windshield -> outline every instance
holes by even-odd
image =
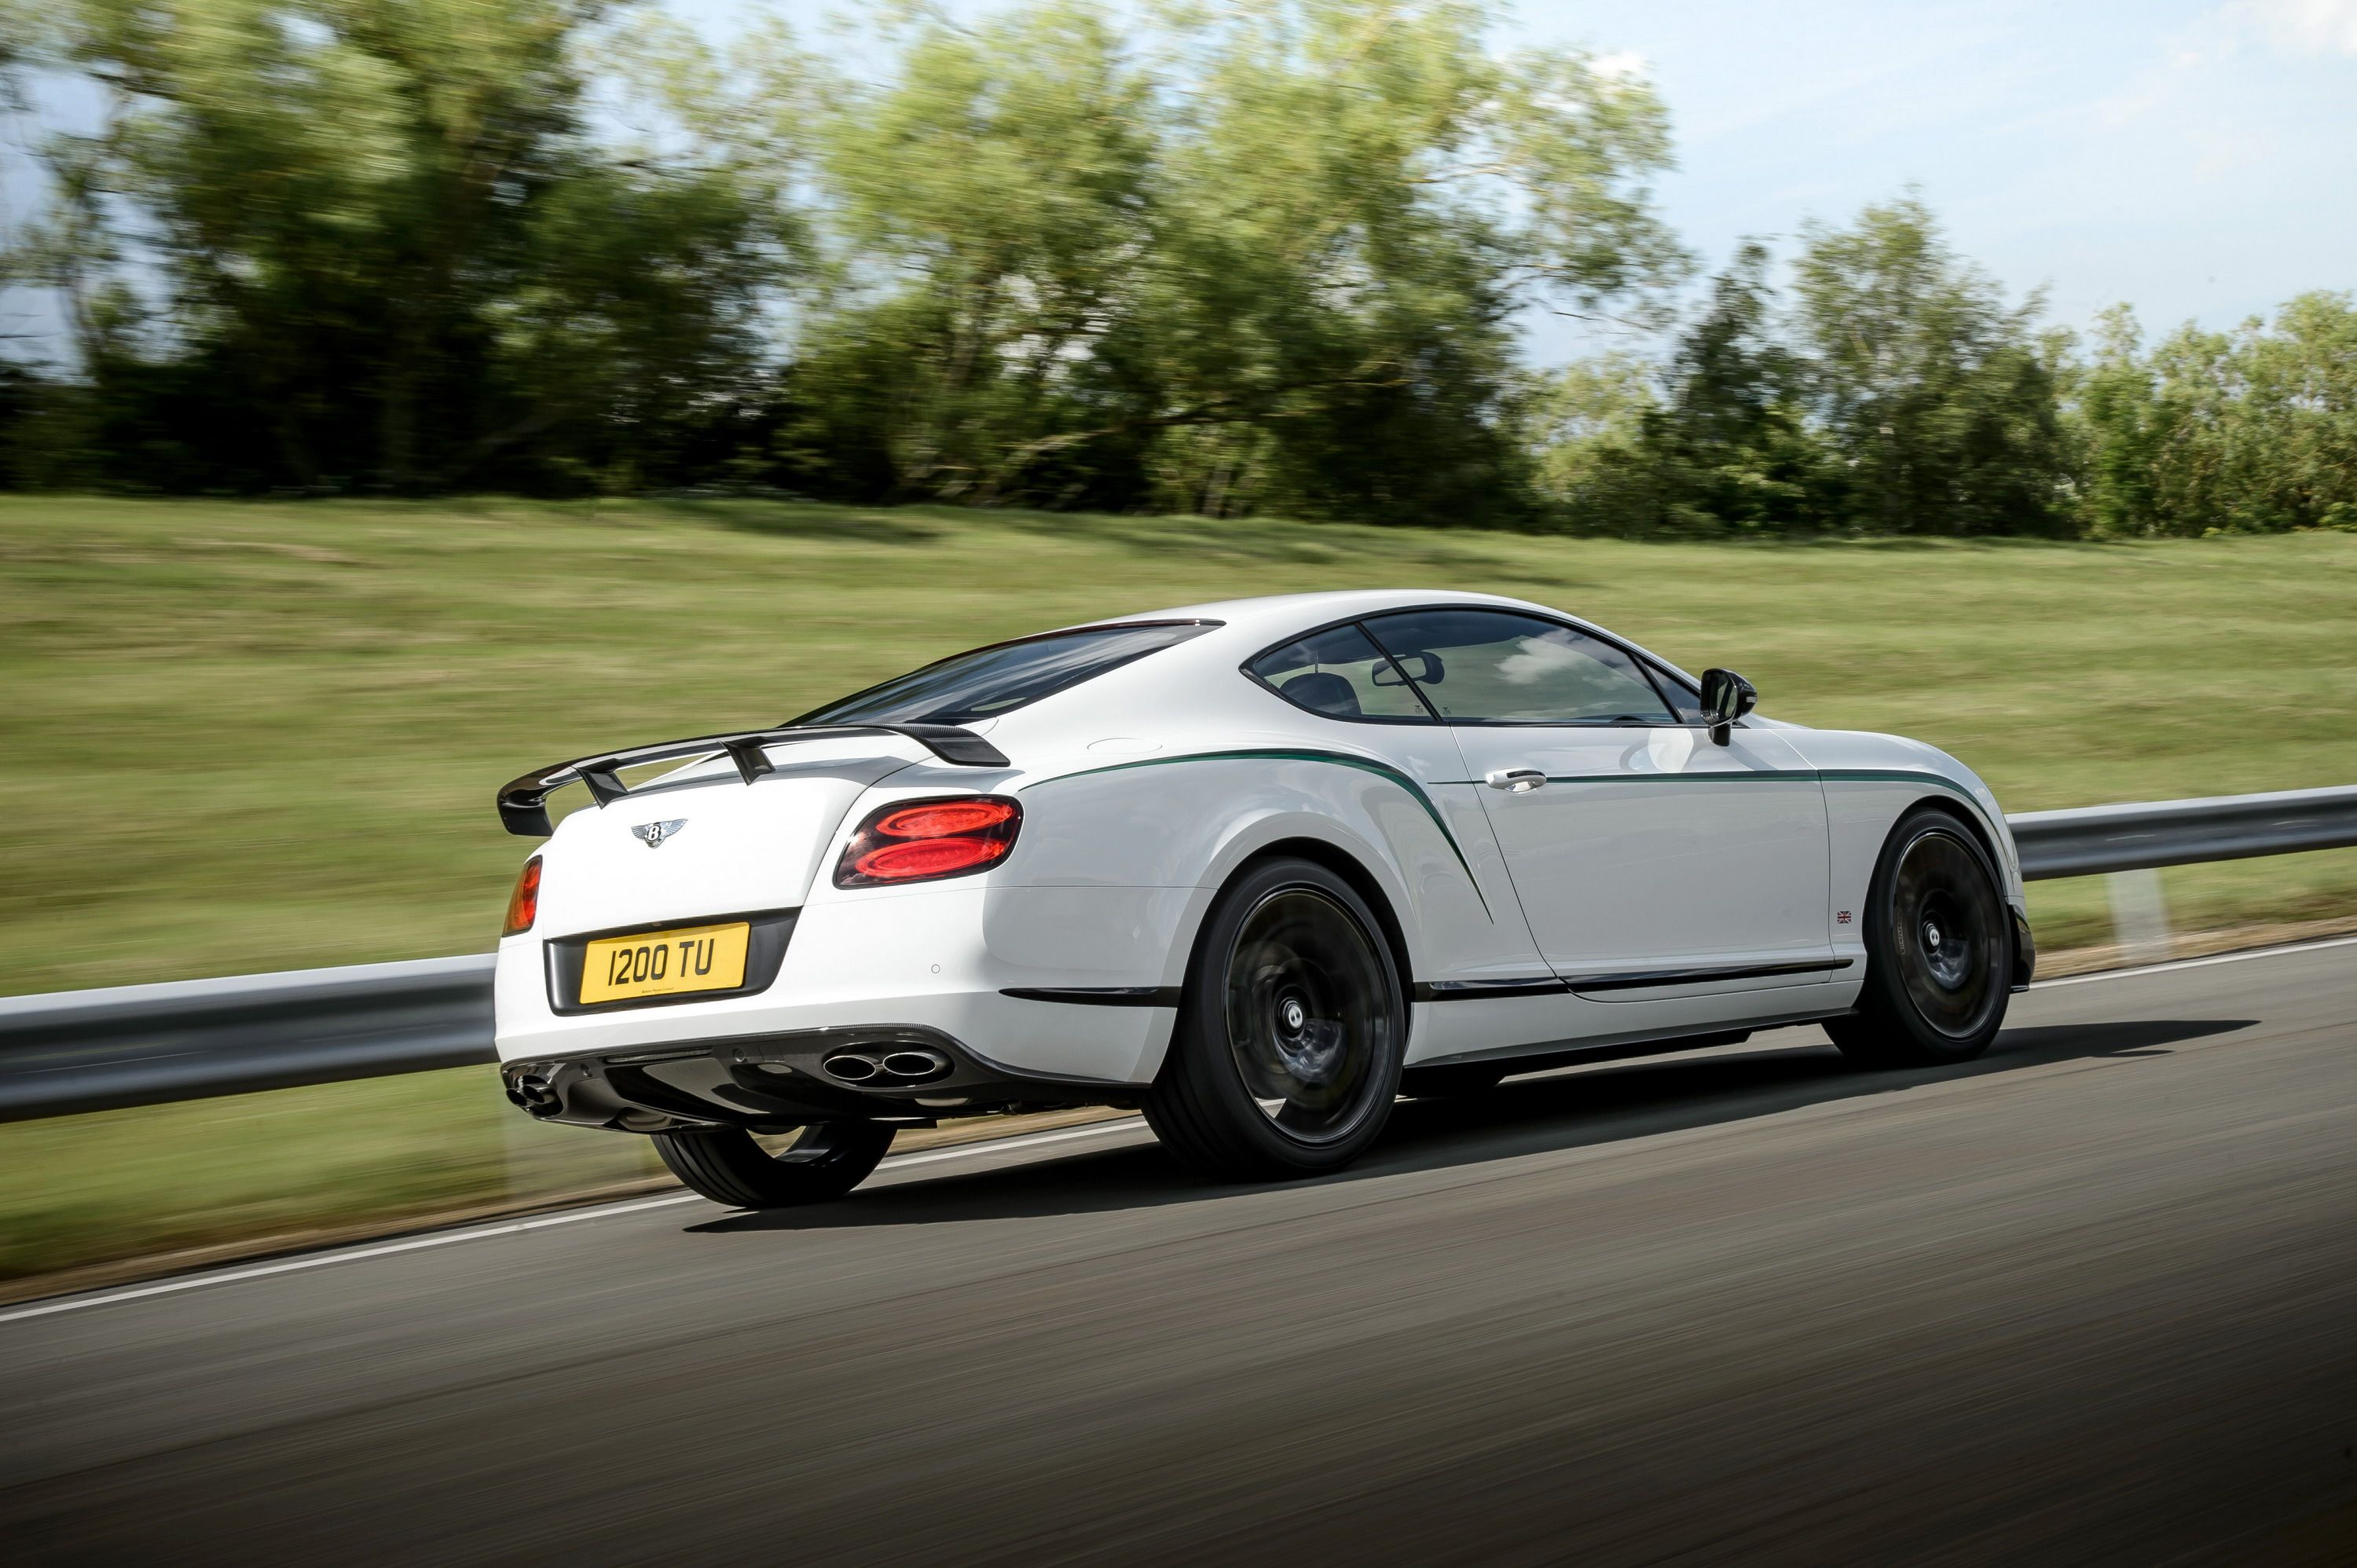
[[[1088,680],[1134,660],[1202,634],[1217,622],[1109,625],[1056,633],[995,645],[959,654],[827,704],[792,721],[793,725],[899,724],[918,723],[964,724],[1001,714]]]

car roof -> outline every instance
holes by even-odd
[[[1580,619],[1551,607],[1499,596],[1458,591],[1398,588],[1344,590],[1262,596],[1203,603],[1107,618],[1084,624],[1091,626],[1165,621],[1215,621],[1245,635],[1278,636],[1333,622],[1394,609],[1443,605],[1469,605],[1527,610],[1555,618]]]
[[[1522,611],[1572,624],[1638,651],[1691,686],[1697,683],[1694,676],[1675,663],[1612,628],[1549,605],[1501,596],[1454,590],[1389,588],[1341,590],[1223,600],[1123,615],[1082,624],[1095,626],[1182,621],[1219,622],[1218,630],[1173,650],[1179,663],[1233,663],[1296,636],[1327,625],[1394,610],[1430,607],[1464,606]]]

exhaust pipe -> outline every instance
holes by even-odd
[[[822,1065],[828,1074],[842,1082],[879,1087],[897,1087],[927,1083],[950,1075],[954,1065],[945,1054],[929,1049],[905,1047],[887,1052],[880,1057],[845,1050],[825,1058]]]
[[[508,1080],[505,1092],[511,1102],[535,1117],[544,1119],[557,1114],[562,1109],[562,1100],[555,1092],[549,1079],[535,1072],[517,1073]]]
[[[902,1049],[888,1054],[882,1060],[884,1072],[899,1081],[920,1082],[946,1075],[952,1069],[952,1064],[946,1057],[936,1051],[922,1049]]]
[[[876,1058],[854,1053],[845,1052],[827,1058],[822,1065],[831,1076],[846,1082],[864,1083],[874,1080],[884,1072],[883,1066]]]

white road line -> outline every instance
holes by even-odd
[[[2033,990],[2157,974],[2186,969],[2229,963],[2357,944],[2357,935],[2179,960],[2134,968],[2106,971],[2032,982]]]
[[[693,1194],[679,1195],[582,1208],[502,1224],[477,1227],[387,1243],[330,1251],[225,1272],[201,1274],[91,1295],[72,1297],[0,1311],[0,1325],[158,1295],[571,1224],[704,1200]],[[887,1159],[878,1169],[886,1172],[949,1160],[1017,1151],[1140,1128],[1143,1119],[1126,1119],[922,1152]],[[2137,977],[2357,944],[2357,935],[2034,982],[2033,990]]]
[[[2,1324],[233,1283],[640,1212],[693,1202],[708,1201],[691,1192],[646,1199],[586,1208],[516,1221],[473,1227],[403,1240],[333,1251],[230,1271],[204,1273],[90,1295],[71,1297],[0,1311]],[[1145,1124],[1140,1117],[970,1144],[888,1158],[878,1167],[881,1173],[948,1160],[1004,1153],[1140,1128]]]

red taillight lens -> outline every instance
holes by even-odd
[[[1002,860],[1010,852],[1022,821],[1018,803],[995,797],[965,797],[895,803],[871,813],[847,844],[834,876],[837,887],[853,888],[943,878],[979,871]]]
[[[983,838],[946,837],[934,839],[887,843],[858,857],[852,867],[856,875],[872,882],[913,880],[945,875],[978,867],[1003,857],[1008,846],[1002,841]]]
[[[535,921],[542,875],[542,856],[535,854],[526,862],[520,874],[509,904],[502,929],[502,936],[511,936],[528,930]]]
[[[885,837],[931,839],[969,833],[1006,822],[1016,815],[1017,808],[1010,800],[978,799],[934,803],[888,811],[874,821],[875,831]]]

